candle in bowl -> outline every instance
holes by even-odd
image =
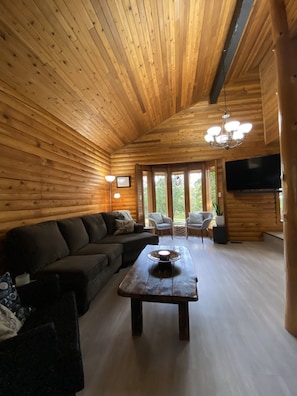
[[[170,251],[166,250],[160,250],[159,253],[159,257],[161,261],[169,261],[170,255]]]

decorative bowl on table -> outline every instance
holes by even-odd
[[[151,251],[148,255],[149,259],[150,259],[159,263],[171,263],[179,259],[180,257],[180,253],[176,251],[172,250],[162,249],[158,249],[160,250]]]

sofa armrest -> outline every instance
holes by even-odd
[[[60,298],[61,294],[59,278],[58,274],[41,274],[39,275],[35,274],[36,279],[31,281],[29,284],[24,285],[17,288],[18,293],[23,304],[27,306],[32,306],[36,308],[41,307],[47,305]]]
[[[135,233],[139,233],[143,232],[144,228],[144,226],[142,224],[138,223],[134,223],[134,231]]]

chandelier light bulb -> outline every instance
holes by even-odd
[[[217,143],[221,144],[225,144],[228,140],[228,135],[226,134],[222,134],[218,136],[215,139]]]
[[[240,131],[242,133],[248,133],[250,132],[252,128],[252,124],[250,123],[243,123],[245,124],[240,124],[240,127],[239,125],[238,131]]]
[[[204,136],[204,138],[207,143],[211,143],[214,142],[214,137],[208,134]]]
[[[238,130],[234,131],[232,136],[233,140],[240,140],[244,138],[244,134]]]
[[[225,123],[224,127],[227,132],[232,132],[237,130],[240,124],[240,122],[238,121],[230,121],[226,123]]]
[[[207,134],[211,136],[217,136],[219,135],[221,131],[221,127],[219,126],[216,126],[212,127],[207,130]]]

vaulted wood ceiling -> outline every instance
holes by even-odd
[[[5,91],[7,85],[37,104],[109,153],[121,148],[137,139],[172,116],[196,103],[208,100],[237,0],[22,0],[0,0],[0,88]],[[268,2],[261,0],[255,0],[251,12],[228,74],[228,80],[240,79],[257,69],[264,56],[272,47]],[[289,17],[290,31],[297,32],[297,14],[295,0],[285,0]]]

